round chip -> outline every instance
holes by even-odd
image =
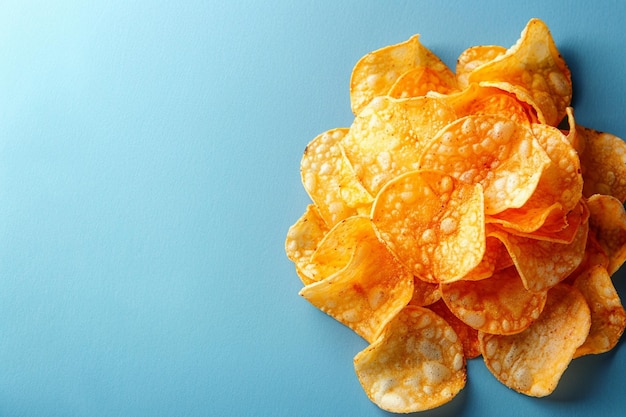
[[[415,169],[425,144],[443,127],[456,118],[454,110],[441,99],[426,97],[420,97],[405,99],[395,99],[388,97],[377,97],[355,118],[349,133],[343,139],[341,143],[349,160],[366,190],[374,197],[385,183],[398,175]]]
[[[462,343],[464,355],[466,359],[470,359],[480,356],[480,351],[478,341],[478,331],[462,321],[451,312],[443,300],[440,300],[426,307],[441,317],[452,327]]]
[[[379,236],[402,263],[421,279],[430,282],[451,282],[462,278],[480,263],[485,251],[485,238],[482,189],[479,184],[473,185],[463,184],[450,176],[438,171],[412,171],[395,178],[382,189],[375,200],[372,212],[372,219]]]
[[[446,68],[446,72],[436,71],[432,68],[424,67],[416,67],[401,75],[396,81],[387,93],[388,96],[396,98],[406,98],[423,96],[430,92],[436,92],[446,94],[455,90],[455,86],[451,82],[454,78],[454,74]]]
[[[549,290],[545,306],[539,318],[524,331],[513,335],[497,335],[479,332],[480,348],[487,368],[503,384],[521,393],[531,396],[540,397],[548,395],[554,391],[561,377],[573,358],[576,351],[583,343],[589,333],[591,322],[590,311],[585,299],[578,289],[566,284],[560,284]]]
[[[597,194],[590,197],[587,202],[590,212],[589,223],[594,235],[609,257],[609,264],[607,268],[610,275],[617,271],[626,259],[626,212],[622,203],[617,198],[610,196]]]
[[[597,354],[609,351],[617,344],[626,326],[626,313],[609,274],[603,266],[596,265],[578,276],[574,282],[574,286],[579,289],[587,301],[591,311],[591,326],[589,334],[584,343],[576,350],[575,357],[591,354]]]
[[[357,376],[369,398],[382,409],[396,413],[408,413],[432,409],[452,400],[465,385],[466,379],[465,359],[461,342],[453,328],[434,312],[424,307],[406,306],[388,325],[381,337],[355,356],[354,365]]]
[[[350,228],[357,237],[352,241],[357,243],[346,253],[351,255],[348,263],[334,274],[306,286],[300,291],[300,295],[321,310],[352,329],[370,343],[376,339],[384,327],[401,309],[407,305],[413,295],[413,276],[408,270],[398,263],[388,250],[375,236],[369,218],[365,217],[353,217],[342,223],[350,222]]]
[[[456,66],[456,74],[458,86],[461,89],[466,89],[469,85],[469,74],[477,68],[494,60],[505,54],[508,50],[504,47],[495,45],[480,45],[468,48],[458,56]]]
[[[353,69],[350,82],[350,93],[351,107],[354,114],[358,115],[371,100],[376,97],[386,95],[399,77],[415,68],[429,68],[443,79],[447,79],[446,84],[455,85],[456,81],[454,75],[442,61],[419,41],[419,35],[415,35],[405,41],[394,45],[390,45],[367,54],[360,59]]]
[[[492,277],[478,281],[460,281],[441,285],[442,298],[450,310],[457,317],[469,326],[486,333],[499,334],[514,334],[523,331],[537,319],[545,304],[547,291],[539,292],[530,292],[525,288],[515,267],[511,267],[494,273]]]
[[[426,147],[419,162],[420,168],[444,171],[467,184],[480,184],[484,187],[485,203],[485,213],[490,215],[498,213],[508,208],[515,208],[523,206],[533,193],[544,170],[548,165],[550,160],[535,138],[528,126],[513,121],[503,116],[493,115],[474,115],[461,118],[441,129],[435,137]]]

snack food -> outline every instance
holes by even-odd
[[[305,150],[301,167],[302,181],[313,202],[289,230],[285,249],[304,285],[300,295],[362,336],[370,345],[354,357],[355,370],[368,397],[382,409],[402,413],[431,409],[451,400],[466,384],[466,361],[481,356],[496,379],[518,392],[532,396],[550,395],[573,358],[609,351],[617,344],[626,326],[626,313],[610,278],[626,260],[626,145],[619,137],[577,125],[571,105],[572,89],[571,75],[544,22],[532,18],[513,47],[472,46],[460,55],[454,73],[415,37],[365,55],[354,67],[350,86],[351,106],[356,118],[349,128],[332,129],[316,137]]]

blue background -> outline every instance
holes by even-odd
[[[366,342],[297,296],[301,284],[284,253],[284,235],[310,202],[300,183],[299,162],[305,145],[321,131],[351,124],[348,87],[351,68],[363,54],[421,32],[421,41],[453,68],[457,55],[469,46],[485,44],[513,45],[529,18],[540,17],[548,24],[573,74],[577,122],[625,137],[626,6],[620,1],[466,1],[321,1],[307,2],[117,1],[0,1],[0,416],[385,416],[366,397],[354,374],[352,359]],[[554,395],[543,399],[526,398],[497,383],[479,360],[470,361],[468,385],[452,403],[422,416],[616,416],[625,414],[626,349],[623,342],[611,353],[576,360],[567,371]],[[616,277],[619,294],[626,296],[624,271]]]

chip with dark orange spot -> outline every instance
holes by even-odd
[[[530,292],[525,288],[515,267],[510,267],[493,274],[491,278],[478,281],[459,281],[441,285],[442,298],[455,316],[474,329],[493,334],[514,334],[523,331],[537,319],[545,305],[547,291],[539,292]]]
[[[475,69],[468,74],[468,82],[499,82],[502,88],[515,94],[520,98],[519,92],[527,92],[531,99],[529,104],[533,105],[542,117],[541,121],[549,125],[557,126],[566,114],[566,108],[570,105],[572,94],[571,74],[565,62],[557,49],[549,30],[545,23],[538,19],[531,19],[522,32],[519,41],[505,52],[506,53]],[[507,89],[505,84],[510,84],[513,88]]]
[[[574,286],[579,289],[587,301],[591,312],[591,326],[589,334],[584,343],[576,350],[575,357],[591,354],[597,354],[609,351],[617,344],[626,326],[626,313],[609,274],[603,266],[596,265],[578,276],[574,282]]]
[[[414,283],[414,291],[413,296],[410,302],[411,305],[422,306],[428,306],[436,302],[441,298],[441,294],[438,283],[427,282],[415,276]]]
[[[414,35],[406,41],[385,47],[369,53],[362,57],[353,68],[350,84],[350,93],[351,107],[354,114],[358,115],[369,102],[376,97],[386,95],[390,89],[402,75],[418,67],[429,68],[443,79],[448,78],[446,84],[455,85],[456,81],[454,76],[447,66],[433,53],[419,42],[419,35]]]
[[[374,341],[388,322],[409,302],[413,294],[413,275],[399,263],[381,242],[375,237],[369,217],[354,217],[351,226],[361,237],[353,248],[349,262],[334,274],[306,286],[300,291],[300,295],[321,310],[352,329],[370,343]]]
[[[285,248],[287,256],[296,266],[296,270],[303,283],[306,284],[313,282],[313,278],[307,270],[310,264],[310,260],[317,247],[328,231],[328,227],[313,204],[310,204],[303,215],[298,219],[296,223],[289,228],[285,243]]]
[[[330,227],[348,217],[358,214],[360,209],[364,211],[370,209],[373,198],[361,185],[354,171],[345,157],[339,144],[340,140],[348,133],[348,128],[340,128],[331,130],[319,135],[308,144],[301,161],[301,177],[305,189],[318,208],[321,215]]]
[[[469,86],[468,78],[470,73],[479,67],[490,62],[503,55],[508,51],[506,47],[494,45],[480,45],[467,48],[467,49],[458,56],[456,66],[456,73],[458,88],[463,89]]]
[[[375,196],[387,181],[403,173],[416,169],[418,160],[426,143],[443,127],[456,118],[454,110],[442,100],[426,97],[420,97],[405,99],[395,99],[388,97],[377,97],[355,118],[349,132],[341,142],[347,157],[367,191]]]
[[[423,96],[430,92],[435,92],[444,94],[448,94],[456,89],[456,85],[451,82],[454,80],[454,74],[446,68],[444,72],[435,70],[428,67],[416,67],[401,75],[396,81],[387,93],[388,96],[396,98],[406,98]]]
[[[504,243],[521,277],[525,287],[529,290],[535,292],[541,292],[554,286],[563,280],[578,267],[584,257],[589,223],[585,222],[576,228],[576,234],[571,243],[562,243],[519,236],[502,231],[493,231],[489,234],[498,238]]]
[[[594,194],[600,194],[611,195],[623,203],[626,199],[626,142],[614,135],[586,128],[579,125],[575,127],[579,141],[583,142],[583,150],[580,157],[583,170],[584,185],[583,192],[586,197],[590,197]]]
[[[474,115],[461,118],[449,124],[438,132],[434,139],[426,146],[419,163],[421,169],[441,170],[468,184],[481,184],[484,189],[485,201],[485,214],[496,214],[508,208],[521,207],[533,194],[544,170],[549,165],[550,160],[535,138],[529,126],[515,122],[503,116],[495,115]]]
[[[359,380],[369,398],[382,409],[396,413],[408,413],[432,409],[450,401],[464,388],[466,380],[466,367],[462,343],[454,330],[445,320],[432,311],[424,307],[408,306],[397,315],[388,325],[381,337],[354,357],[354,367]]]
[[[465,358],[470,359],[480,356],[480,351],[478,343],[478,331],[462,321],[452,313],[443,300],[441,299],[427,307],[445,320],[454,330],[461,341]]]
[[[440,171],[412,171],[395,178],[382,189],[375,200],[372,212],[372,219],[379,236],[401,262],[417,276],[429,282],[448,282],[460,279],[479,264],[485,252],[485,241],[482,187],[478,185],[465,184]]]
[[[609,264],[607,268],[610,275],[616,272],[626,259],[626,213],[623,205],[617,198],[605,195],[597,194],[590,197],[587,201],[587,205],[590,211],[589,223],[594,235],[609,257]]]
[[[479,332],[480,348],[487,368],[498,380],[510,388],[529,396],[542,397],[553,392],[564,372],[571,362],[578,347],[582,345],[589,333],[591,322],[591,314],[585,298],[576,288],[566,284],[560,284],[549,290],[546,304],[539,318],[524,331],[513,335],[498,335]]]

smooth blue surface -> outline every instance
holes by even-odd
[[[363,54],[421,32],[421,41],[452,67],[460,51],[475,44],[513,45],[529,17],[544,19],[573,72],[576,114],[579,123],[625,137],[626,8],[621,1],[520,2],[404,1],[227,2],[195,1],[25,1],[0,1],[0,416],[386,416],[366,398],[353,372],[352,357],[366,345],[356,335],[312,307],[297,295],[301,285],[282,248],[287,229],[300,215],[309,201],[299,181],[299,162],[304,147],[318,132],[351,124],[348,83],[352,66]],[[468,386],[452,403],[422,416],[616,416],[625,414],[626,349],[622,342],[612,353],[575,361],[552,397],[537,400],[514,393],[496,382],[479,360],[470,362]],[[625,273],[618,274],[618,290],[626,297]]]

